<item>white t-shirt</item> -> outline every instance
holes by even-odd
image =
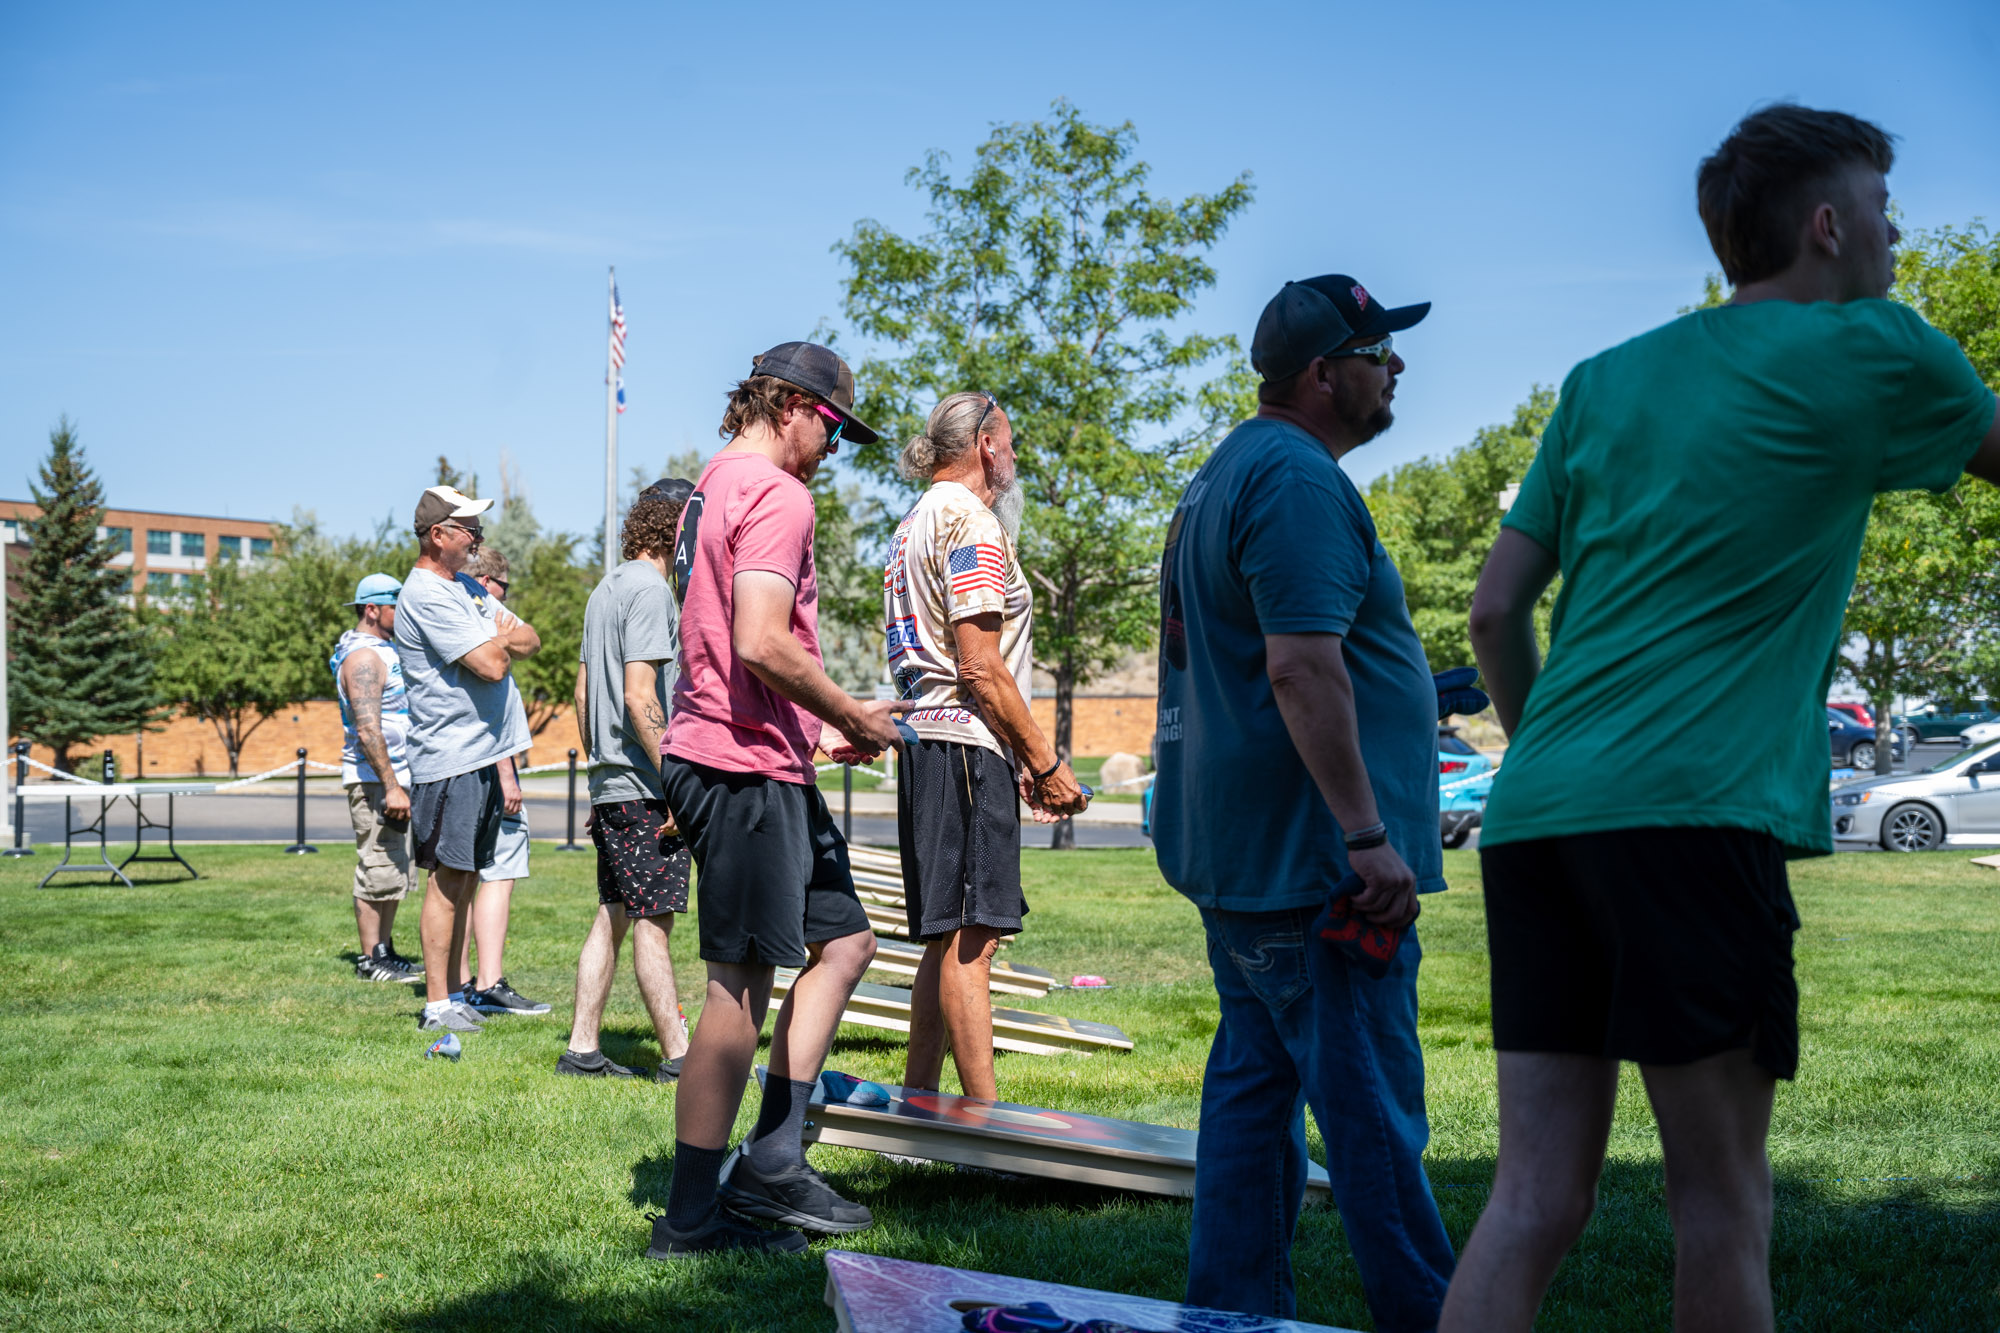
[[[920,738],[977,745],[1019,762],[991,732],[970,692],[959,684],[953,623],[979,615],[997,613],[1001,616],[999,652],[1024,701],[1032,697],[1032,592],[1001,522],[971,490],[956,482],[935,482],[897,527],[885,571],[884,588],[888,660],[899,697],[918,699],[923,706],[905,716]]]

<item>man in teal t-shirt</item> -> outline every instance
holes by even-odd
[[[1882,490],[1949,488],[1963,472],[2000,477],[2000,427],[1994,399],[1954,344],[1906,308],[1888,303],[1896,230],[1886,215],[1889,136],[1852,116],[1781,105],[1749,116],[1700,169],[1699,210],[1736,295],[1595,357],[1573,371],[1474,595],[1472,641],[1511,746],[1485,813],[1482,848],[1503,1133],[1494,1195],[1464,1254],[1445,1307],[1443,1330],[1529,1329],[1542,1292],[1591,1211],[1622,1059],[1638,1062],[1661,1130],[1677,1246],[1676,1327],[1771,1329],[1768,1247],[1772,1200],[1765,1146],[1776,1079],[1794,1076],[1799,1046],[1786,858],[1831,851],[1822,708],[1872,498]],[[1665,752],[1650,742],[1653,718],[1692,703],[1725,746]],[[1532,607],[1558,571],[1563,575],[1546,667],[1537,660]]]

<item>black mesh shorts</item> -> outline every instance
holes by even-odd
[[[924,941],[939,940],[966,925],[986,926],[1008,934],[1020,931],[1028,908],[1021,888],[1019,800],[1012,764],[984,747],[926,739],[905,748],[898,783],[898,828],[908,922],[913,938]]]
[[[621,904],[628,917],[641,918],[688,911],[691,859],[684,839],[666,832],[667,806],[661,801],[629,800],[593,805],[591,837],[598,854],[597,883],[601,904]]]
[[[698,873],[696,887],[701,958],[712,962],[801,967],[808,962],[808,946],[872,930],[854,888],[845,843],[817,787],[696,765],[669,755],[662,758],[662,776],[668,804],[690,848]]]
[[[1681,1065],[1734,1049],[1749,1049],[1756,1063],[1779,1079],[1795,1077],[1799,1052],[1792,937],[1800,925],[1788,885],[1782,845],[1768,834],[1733,828],[1677,827],[1628,829],[1508,843],[1481,849],[1491,968],[1492,1023],[1497,1050],[1581,1054],[1648,1064]]]

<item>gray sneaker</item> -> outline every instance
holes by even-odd
[[[442,1030],[461,1033],[475,1033],[483,1030],[483,1023],[478,1014],[462,1003],[453,1001],[440,1016],[433,1017],[427,1014],[420,1018],[420,1030]]]

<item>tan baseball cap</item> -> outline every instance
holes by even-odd
[[[414,524],[416,534],[420,537],[434,525],[456,519],[476,519],[495,503],[492,499],[475,500],[451,486],[437,485],[425,490],[416,508]],[[478,521],[464,524],[476,531],[482,526]]]

